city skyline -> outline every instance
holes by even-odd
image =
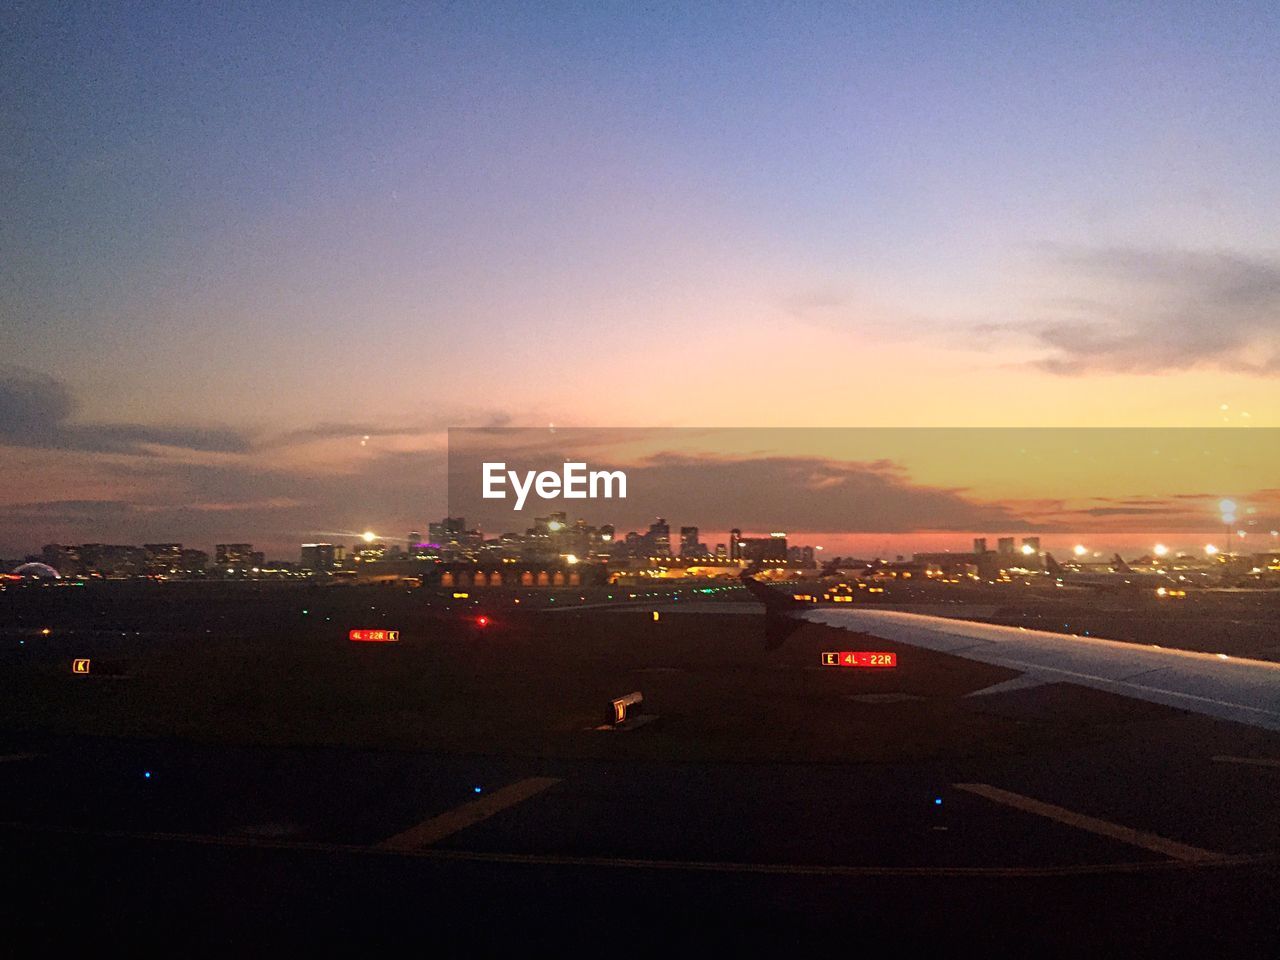
[[[12,24],[0,73],[8,91],[1,179],[12,213],[0,226],[0,308],[7,334],[0,374],[0,551],[79,531],[104,539],[217,539],[213,531],[260,530],[282,543],[330,525],[395,524],[443,512],[444,428],[459,425],[1109,425],[1280,426],[1277,347],[1280,263],[1272,226],[1280,213],[1280,50],[1274,5],[1171,5],[1149,18],[1102,3],[1055,7],[819,6],[783,17],[771,5],[529,8],[517,5],[255,11],[243,19],[189,4],[33,9]]]

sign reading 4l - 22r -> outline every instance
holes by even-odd
[[[839,652],[822,652],[821,657],[822,666],[873,668],[891,668],[897,666],[896,654],[892,652],[849,651]]]

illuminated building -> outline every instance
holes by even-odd
[[[305,570],[322,571],[335,569],[340,563],[338,552],[341,548],[336,547],[331,543],[302,544],[300,554],[300,567]]]
[[[161,575],[176,574],[182,572],[183,564],[183,545],[179,543],[161,543],[157,544],[144,544],[144,549],[146,556],[146,572],[150,575]]]
[[[775,562],[786,562],[788,558],[787,540],[785,534],[775,533],[768,537],[744,538],[738,541],[740,548],[740,558],[752,563]]]
[[[255,567],[262,567],[265,558],[261,552],[255,552],[251,543],[231,543],[229,544],[216,544],[215,549],[215,565],[225,571],[243,572]]]
[[[695,526],[681,526],[680,531],[680,557],[685,558],[696,558],[708,556],[708,551],[705,544],[699,542],[699,528]]]
[[[650,556],[670,556],[670,528],[665,518],[659,516],[650,526],[646,536],[648,550]]]
[[[181,556],[181,569],[184,574],[202,576],[206,573],[209,563],[209,555],[206,551],[189,548],[183,548]]]
[[[742,546],[742,534],[740,529],[735,528],[730,531],[729,548],[729,560],[738,560],[742,558],[742,554],[741,550]]]
[[[80,552],[86,573],[91,573],[110,578],[137,576],[144,572],[146,564],[146,554],[140,547],[129,545],[117,545],[94,543],[80,546]]]
[[[788,562],[797,566],[810,567],[816,566],[815,549],[813,546],[793,546],[788,548],[787,553]]]
[[[359,543],[353,546],[353,557],[357,563],[377,562],[383,560],[387,554],[387,545],[383,542],[376,541]]]
[[[43,547],[41,554],[42,562],[56,570],[63,576],[74,576],[88,572],[82,558],[81,548],[76,546],[66,546],[59,544],[48,544]]]
[[[447,517],[442,521],[437,523],[433,522],[428,525],[428,535],[429,541],[442,547],[448,547],[461,545],[466,535],[465,517]]]

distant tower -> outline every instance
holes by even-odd
[[[652,556],[670,556],[670,528],[665,518],[659,517],[651,524],[647,535]]]
[[[742,534],[740,529],[735,528],[730,531],[729,556],[729,560],[738,560],[742,558],[741,545]]]
[[[680,531],[680,555],[685,558],[702,556],[704,551],[699,541],[699,529],[695,526],[681,526]]]

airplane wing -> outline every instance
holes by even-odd
[[[1056,682],[1066,682],[1280,732],[1280,663],[1268,662],[1027,629],[895,611],[859,609],[814,609],[803,612],[803,619],[1023,672],[1023,676],[978,693]]]

